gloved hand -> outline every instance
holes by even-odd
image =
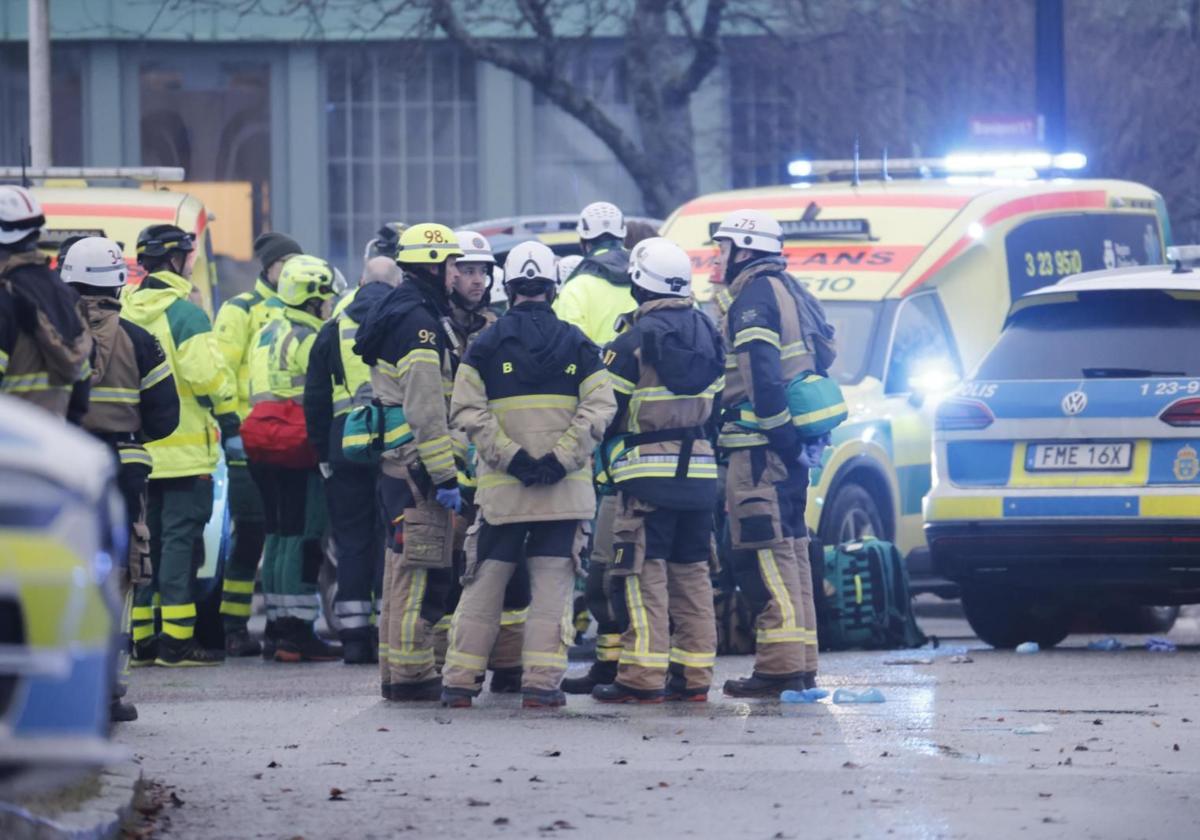
[[[548,453],[536,461],[539,477],[539,483],[545,485],[552,485],[564,479],[566,475],[566,470],[553,453]]]
[[[801,465],[811,470],[821,468],[824,450],[831,444],[831,436],[827,433],[818,438],[805,440],[801,447],[797,460]]]
[[[507,469],[508,473],[519,479],[524,486],[529,487],[541,482],[541,476],[539,466],[539,462],[532,458],[526,450],[520,449],[512,459]]]
[[[462,505],[462,500],[459,488],[456,486],[449,488],[440,488],[436,490],[435,496],[437,503],[448,510],[456,512],[460,512]]]
[[[321,475],[325,480],[329,480],[332,476],[333,472],[331,465],[327,462],[318,463],[318,468]]]
[[[246,461],[247,457],[242,438],[240,434],[226,438],[223,442],[223,446],[227,461]]]

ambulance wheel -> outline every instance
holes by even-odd
[[[1016,590],[1004,588],[963,587],[962,606],[968,622],[975,633],[986,644],[999,649],[1011,649],[1025,642],[1034,641],[1042,648],[1051,648],[1063,641],[1069,634],[1073,617],[1072,612],[1061,605]]]
[[[854,481],[849,481],[838,487],[821,531],[821,541],[826,545],[832,546],[858,541],[869,536],[887,538],[879,508],[874,498],[868,490]]]
[[[318,589],[323,618],[328,629],[332,635],[337,636],[341,630],[341,620],[336,616],[335,605],[338,588],[337,581],[337,562],[336,551],[333,543],[331,539],[325,543],[325,557],[319,572],[318,583]]]

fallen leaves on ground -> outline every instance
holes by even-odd
[[[331,801],[344,801],[345,797],[344,796],[345,791],[336,787],[332,787],[330,790],[328,800]]]

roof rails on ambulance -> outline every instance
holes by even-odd
[[[26,180],[35,181],[81,180],[86,181],[127,181],[153,183],[166,182],[182,182],[185,177],[185,170],[181,167],[50,167],[42,168],[11,166],[0,166],[0,181]]]

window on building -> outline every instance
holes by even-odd
[[[81,166],[83,162],[81,55],[77,49],[56,47],[52,49],[52,164],[62,166]],[[29,141],[28,64],[25,44],[1,44],[0,49],[0,114],[4,115],[0,122],[0,165],[19,165]]]
[[[218,253],[248,261],[254,237],[268,227],[270,169],[270,64],[262,61],[215,58],[172,46],[169,52],[156,49],[153,58],[143,61],[140,70],[140,109],[141,161],[146,166],[183,166],[190,191],[199,196],[223,224],[212,228]]]
[[[454,226],[478,218],[478,135],[474,62],[449,46],[382,45],[377,47],[329,48],[324,57],[328,215],[330,259],[356,273],[360,269],[365,244],[382,224],[391,220],[412,223],[431,220]]]

